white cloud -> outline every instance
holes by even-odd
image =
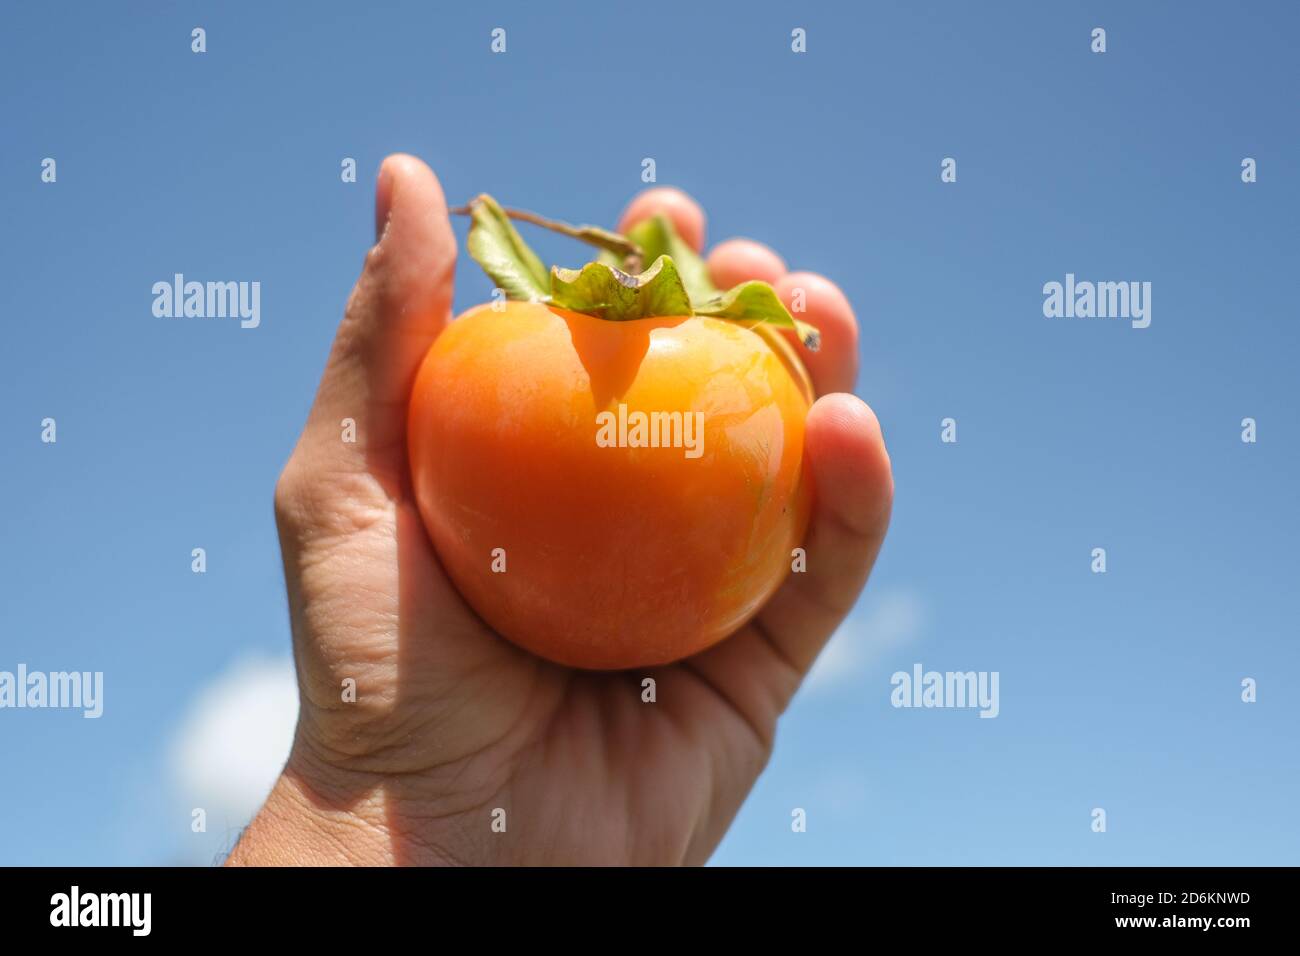
[[[292,659],[256,657],[238,660],[196,695],[170,744],[169,763],[176,788],[189,807],[205,809],[209,831],[220,834],[245,826],[258,810],[278,776],[289,753],[298,713],[298,692]]]
[[[916,639],[924,625],[925,606],[917,595],[909,591],[891,590],[874,594],[869,591],[841,625],[817,660],[805,685],[814,692],[822,691],[862,674],[870,664],[888,650]]]

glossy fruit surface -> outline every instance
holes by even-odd
[[[812,492],[803,456],[803,427],[812,397],[798,359],[768,332],[698,315],[613,321],[530,302],[511,301],[471,310],[448,326],[431,347],[417,376],[409,408],[408,441],[415,498],[440,560],[457,588],[488,625],[514,643],[557,663],[592,669],[640,667],[677,661],[723,639],[748,619],[784,580],[807,525]]]

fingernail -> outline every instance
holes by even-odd
[[[375,205],[375,239],[376,245],[381,241],[388,224],[391,212],[393,178],[386,161],[381,167],[377,179]]]

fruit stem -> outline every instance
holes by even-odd
[[[643,256],[640,246],[617,233],[588,225],[575,226],[558,220],[552,220],[526,210],[503,208],[505,215],[511,219],[529,223],[597,247],[623,258],[623,271],[633,274],[641,271]],[[477,198],[464,205],[449,210],[453,215],[471,215]]]

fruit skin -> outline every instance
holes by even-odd
[[[512,301],[470,310],[448,326],[430,348],[416,377],[408,415],[408,443],[415,500],[441,562],[461,594],[489,626],[518,645],[550,661],[586,669],[617,669],[665,664],[698,652],[733,632],[758,610],[784,579],[807,526],[813,492],[803,452],[804,425],[812,396],[794,353],[770,347],[764,336],[736,324],[697,316],[613,321],[533,303]],[[596,413],[623,405],[631,411],[704,412],[703,455],[689,459],[682,448],[600,447]],[[493,572],[493,552],[504,548],[506,571]]]

